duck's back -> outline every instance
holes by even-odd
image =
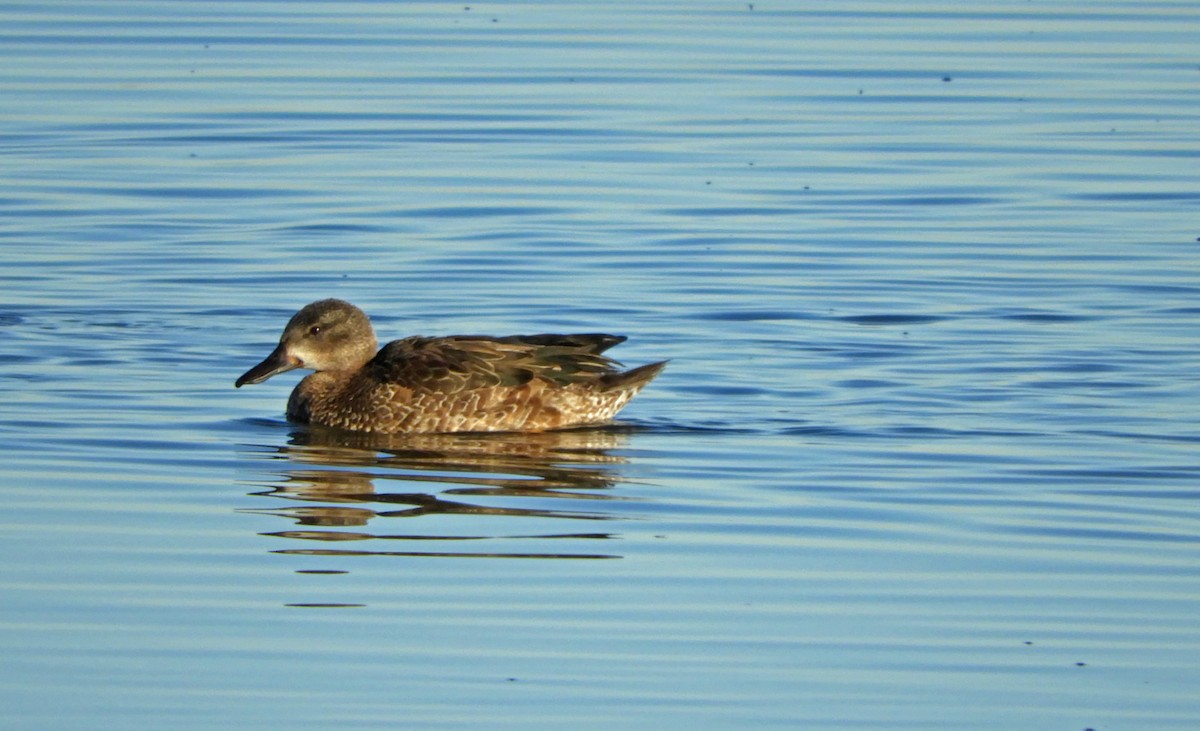
[[[562,335],[544,334],[530,336],[488,337],[481,336],[411,337],[389,343],[357,373],[339,378],[336,374],[316,373],[301,381],[289,403],[289,415],[295,419],[362,431],[390,432],[517,431],[542,430],[606,423],[666,365],[658,363],[622,372],[616,362],[601,354],[626,338],[603,334]]]

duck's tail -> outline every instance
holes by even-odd
[[[669,361],[661,361],[631,369],[627,371],[610,373],[601,377],[604,392],[629,392],[630,397],[642,389],[664,369]]]

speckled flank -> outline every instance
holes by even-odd
[[[358,373],[347,378],[328,373],[315,373],[305,378],[293,392],[288,405],[288,418],[356,431],[389,433],[511,431],[535,431],[607,423],[664,367],[662,363],[625,373],[611,383],[593,382],[557,387],[544,380],[534,380],[521,386],[480,388],[455,391],[413,390],[397,383],[376,382]]]
[[[290,320],[273,354],[239,378],[236,384],[257,383],[283,371],[304,367],[316,371],[303,379],[290,396],[286,412],[290,419],[355,431],[389,433],[516,431],[539,431],[607,423],[664,368],[665,361],[625,371],[600,353],[625,339],[606,334],[512,336],[497,338],[479,336],[413,337],[391,342],[375,354],[376,340],[367,316],[348,302],[325,300],[306,306]]]

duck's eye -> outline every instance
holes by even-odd
[[[321,333],[322,329],[319,325],[313,325],[309,330],[309,335],[317,335]]]

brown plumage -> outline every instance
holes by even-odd
[[[388,433],[495,431],[538,431],[606,423],[664,368],[664,361],[622,372],[617,362],[601,354],[626,338],[603,334],[568,335],[411,337],[389,343],[376,353],[377,339],[365,313],[345,301],[329,299],[308,304],[290,319],[274,352],[239,378],[235,385],[258,383],[287,370],[306,368],[316,371],[303,379],[290,395],[286,414],[293,420],[358,431]]]

